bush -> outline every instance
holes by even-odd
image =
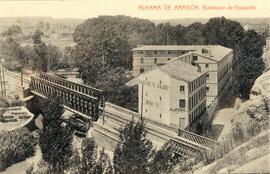
[[[0,171],[2,171],[9,166],[14,163],[16,163],[24,160],[28,157],[33,155],[35,151],[36,140],[33,136],[30,131],[25,128],[21,128],[13,131],[1,131],[0,134],[0,145],[1,143],[0,150]]]
[[[232,136],[235,143],[239,143],[243,142],[245,137],[244,134],[244,130],[242,124],[238,122],[237,122],[233,125],[232,132]]]

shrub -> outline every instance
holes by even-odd
[[[244,130],[242,124],[238,122],[237,122],[233,125],[232,132],[232,136],[235,143],[239,143],[243,142],[244,138],[245,138],[244,134]]]
[[[0,134],[0,145],[1,143],[0,150],[0,171],[2,171],[9,166],[14,163],[19,162],[24,160],[28,157],[33,155],[35,151],[36,140],[33,136],[30,131],[25,128],[21,128],[13,131],[1,131]]]

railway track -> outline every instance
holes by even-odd
[[[17,74],[13,72],[6,70],[5,73],[6,75],[16,79],[21,80],[21,75],[19,74]],[[23,78],[23,82],[29,84],[30,84],[31,81],[29,79]]]

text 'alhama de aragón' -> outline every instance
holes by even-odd
[[[189,5],[138,5],[138,10],[145,11],[150,11],[167,10],[198,10],[200,9],[198,5],[194,5],[193,4]]]

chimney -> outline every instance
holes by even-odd
[[[201,66],[200,68],[199,64],[197,64],[197,72],[201,72]]]

